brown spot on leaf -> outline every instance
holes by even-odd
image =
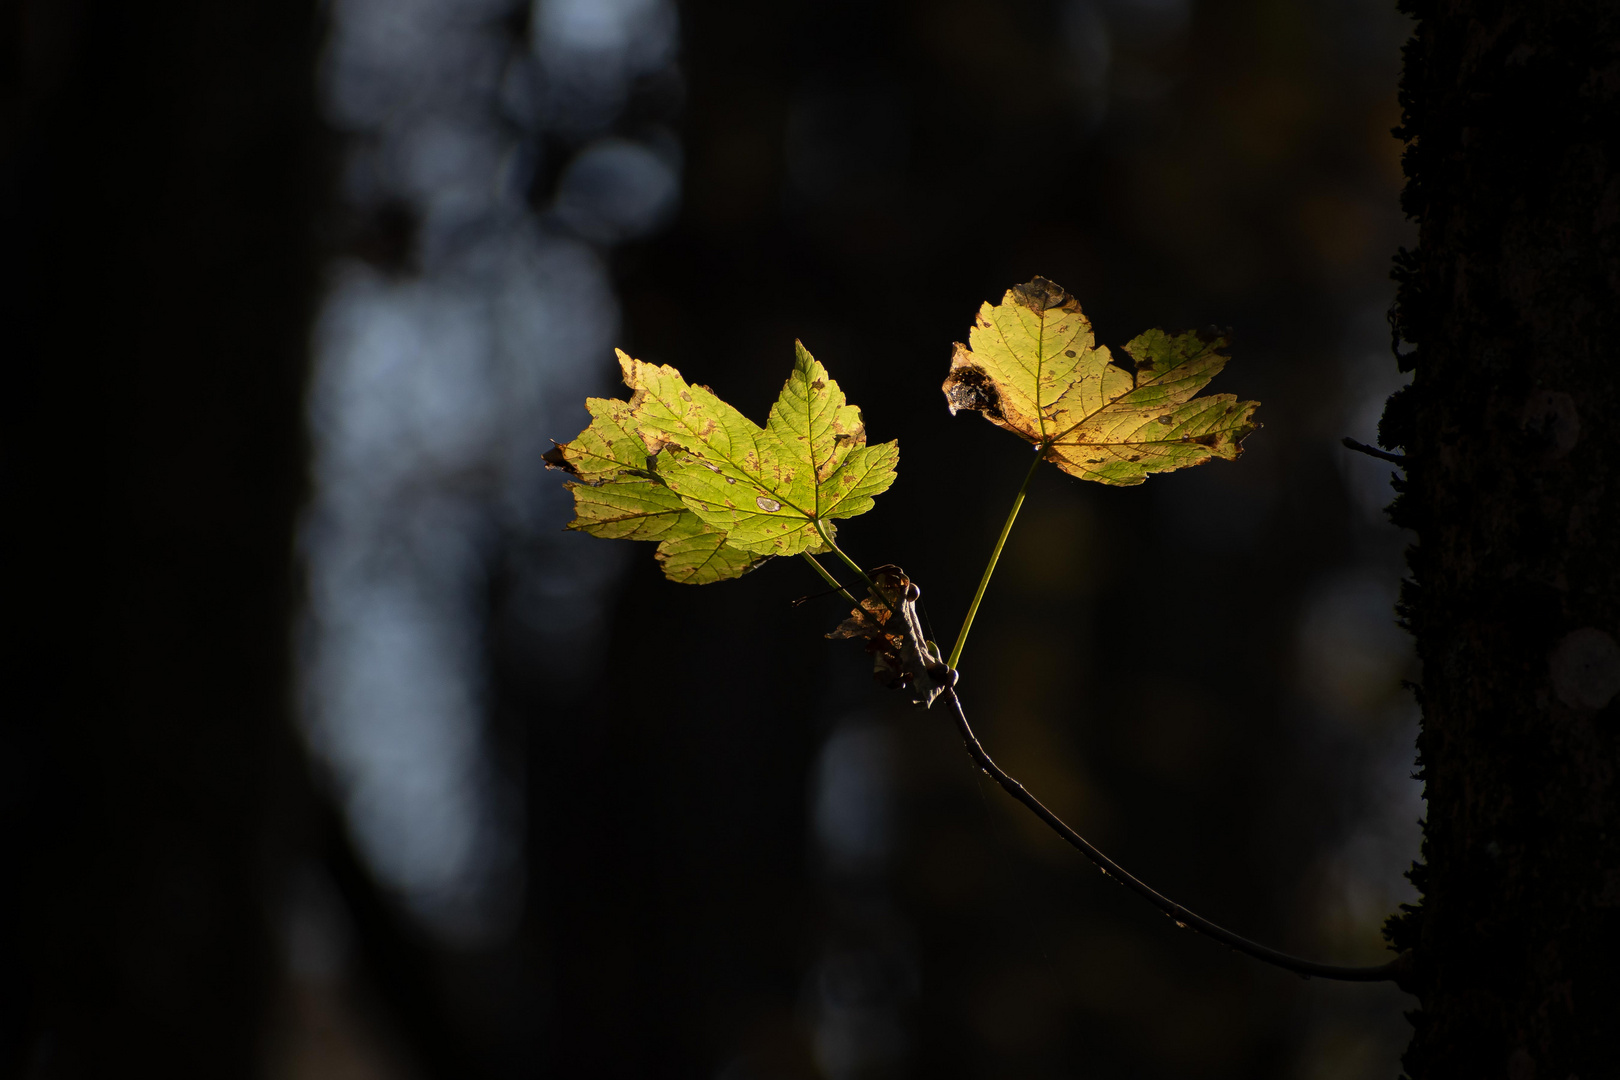
[[[773,499],[762,495],[755,498],[756,504],[761,510],[770,513],[775,513],[781,509],[781,504]]]
[[[998,392],[991,378],[982,368],[972,364],[961,364],[960,357],[967,352],[964,346],[957,344],[958,356],[953,363],[953,370],[942,385],[952,416],[963,409],[979,411],[989,417],[1000,419],[1003,415]]]
[[[1065,355],[1070,358],[1074,358],[1077,355],[1075,350],[1066,350]]]

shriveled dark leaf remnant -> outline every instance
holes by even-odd
[[[836,628],[826,636],[832,639],[866,638],[866,649],[874,657],[874,676],[889,689],[910,689],[914,703],[929,707],[936,697],[955,682],[955,675],[945,665],[937,645],[926,639],[915,607],[921,591],[898,566],[890,564],[875,568],[870,575],[876,589]]]

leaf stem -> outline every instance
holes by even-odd
[[[863,569],[841,550],[824,526],[820,518],[814,520],[815,528],[822,539],[837,557],[859,577],[871,594],[883,603],[892,617],[898,620],[900,616],[891,603],[877,587]]]
[[[801,556],[831,587],[859,608],[859,603],[851,593],[827,571],[815,557],[807,551],[801,552]]]
[[[816,530],[824,542],[845,565],[849,567],[869,588],[875,588],[865,571],[846,554],[838,546],[832,539],[822,520],[818,518],[813,521]]]
[[[980,581],[966,617],[947,661],[947,667],[953,670],[956,668],[978,610],[1017,516],[1025,499],[1028,488],[1038,466],[1044,458],[1044,454],[1040,453],[1041,447],[1037,447],[1037,455],[1026,474],[1014,500]]]
[[[1039,819],[1107,874],[1157,907],[1180,926],[1207,936],[1255,959],[1303,976],[1360,982],[1392,981],[1406,990],[1412,974],[1413,958],[1409,949],[1384,965],[1369,967],[1349,967],[1323,964],[1286,954],[1247,939],[1200,916],[1160,894],[1122,868],[1060,819],[990,758],[972,730],[954,687],[944,690],[954,708],[957,725],[968,751],[980,768]]]

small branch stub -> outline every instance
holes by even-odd
[[[1341,441],[1342,445],[1351,450],[1404,467],[1406,463],[1406,458],[1404,454],[1389,452],[1358,441],[1349,437],[1344,437]]]

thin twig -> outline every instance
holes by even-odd
[[[839,586],[821,592],[801,597],[790,602],[790,606],[796,608],[810,602],[831,596],[841,594],[853,600],[843,587]]]
[[[800,553],[802,558],[828,583],[833,587],[831,591],[841,595],[858,608],[860,604],[850,592],[827,571],[813,555],[806,551]]]
[[[871,594],[889,610],[891,617],[900,619],[899,612],[861,567],[836,544],[821,519],[816,519],[813,525],[828,548],[858,576]],[[831,577],[822,569],[823,576],[832,581]],[[815,562],[806,551],[805,556]],[[821,570],[819,563],[815,563],[816,567]]]
[[[1411,972],[1412,962],[1410,950],[1384,965],[1372,967],[1350,967],[1322,964],[1285,954],[1251,941],[1204,918],[1163,896],[1127,872],[1071,828],[996,764],[982,747],[972,730],[955,689],[945,691],[954,709],[958,727],[968,751],[983,771],[990,775],[999,785],[1103,871],[1157,907],[1182,927],[1194,930],[1262,962],[1308,977],[1361,982],[1393,981],[1401,986]]]
[[[1389,452],[1361,442],[1349,437],[1344,437],[1341,441],[1342,445],[1352,450],[1404,467],[1406,463],[1406,456],[1402,454]]]

